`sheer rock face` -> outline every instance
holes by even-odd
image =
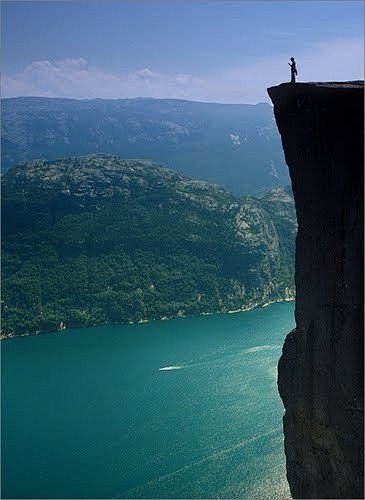
[[[267,89],[273,102],[275,115],[292,181],[298,220],[298,233],[296,243],[296,329],[287,335],[279,365],[279,391],[285,405],[284,428],[288,478],[293,498],[363,498],[363,197],[364,135],[363,124],[363,82],[284,84]]]

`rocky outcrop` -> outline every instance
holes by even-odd
[[[279,390],[285,406],[284,426],[288,481],[294,498],[363,498],[363,163],[363,81],[298,84],[284,84],[267,89],[273,102],[275,115],[292,181],[298,221],[295,276],[296,284],[296,329],[287,335],[279,365]]]

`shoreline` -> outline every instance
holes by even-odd
[[[93,325],[81,327],[68,327],[61,323],[60,329],[41,332],[39,331],[32,333],[23,333],[18,335],[14,334],[4,334],[0,335],[0,341],[10,339],[22,337],[27,337],[47,334],[48,333],[58,333],[70,331],[79,328],[95,328],[101,326],[122,326],[135,325],[153,322],[154,321],[167,321],[175,319],[182,318],[208,316],[218,314],[235,314],[250,311],[257,308],[264,308],[270,305],[278,303],[295,301],[295,297],[293,298],[286,298],[270,301],[263,303],[257,303],[253,305],[240,308],[239,309],[224,311],[204,312],[197,315],[189,315],[179,314],[169,317],[164,316],[158,319],[142,319],[138,321],[121,323],[116,324],[108,323],[97,325]]]

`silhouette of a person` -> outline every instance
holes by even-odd
[[[297,74],[296,63],[293,57],[291,57],[291,59],[292,63],[288,63],[291,68],[291,83],[295,83],[296,79],[295,78]]]

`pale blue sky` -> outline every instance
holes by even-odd
[[[363,46],[364,2],[346,0],[330,1],[322,0],[309,1],[207,1],[104,1],[32,2],[2,1],[2,91],[4,96],[37,95],[83,98],[105,97],[116,98],[144,96],[185,98],[194,100],[228,102],[256,102],[267,100],[266,86],[288,80],[289,76],[288,60],[291,55],[297,58],[300,81],[327,80],[345,80],[363,78]]]

